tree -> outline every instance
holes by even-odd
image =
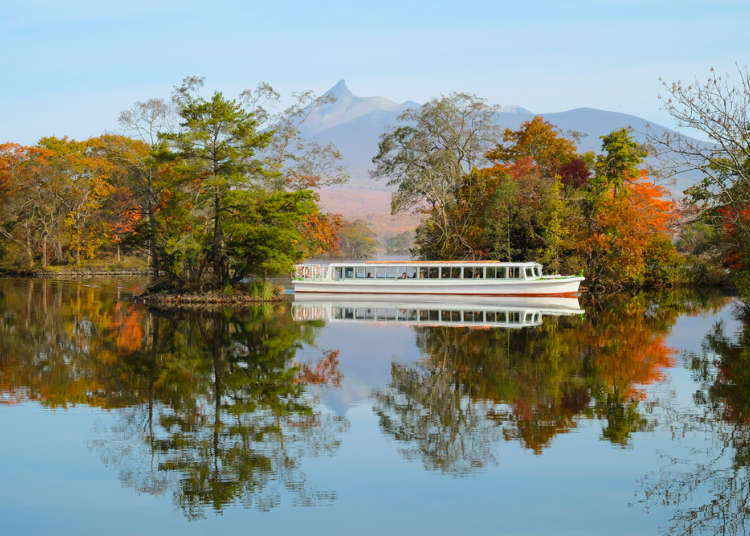
[[[256,158],[256,152],[270,143],[273,132],[258,132],[254,112],[245,109],[239,101],[227,99],[218,91],[208,100],[187,92],[179,115],[181,119],[180,130],[175,133],[165,133],[159,136],[169,144],[169,148],[160,155],[162,161],[175,161],[179,170],[191,184],[191,192],[196,214],[205,216],[204,222],[196,221],[195,236],[197,242],[206,248],[205,255],[195,261],[199,264],[210,264],[212,268],[212,284],[220,289],[229,279],[228,255],[224,232],[224,221],[227,209],[225,197],[231,192],[239,192],[248,187],[251,177],[274,175],[275,171]]]
[[[312,189],[347,182],[349,178],[348,174],[341,164],[341,154],[333,144],[322,144],[304,137],[302,131],[308,118],[322,106],[334,102],[335,97],[331,95],[315,96],[311,90],[291,94],[292,103],[281,111],[274,113],[269,109],[278,104],[280,96],[268,83],[261,83],[253,90],[244,90],[241,95],[242,100],[256,110],[260,130],[273,130],[274,134],[269,144],[262,152],[263,158],[272,163],[281,173],[275,175],[264,177],[264,186],[274,191]]]
[[[147,149],[147,154],[134,154],[127,146],[125,151],[118,151],[116,147],[112,148],[113,157],[120,158],[132,171],[128,189],[138,204],[148,226],[145,232],[140,233],[147,241],[149,252],[149,261],[155,277],[158,279],[160,272],[160,259],[163,255],[163,242],[160,238],[155,214],[156,208],[167,185],[160,178],[157,161],[152,157],[160,143],[158,133],[172,131],[171,125],[175,122],[174,106],[161,99],[150,99],[144,102],[138,100],[131,108],[120,113],[119,123],[124,130],[137,136]]]
[[[662,137],[651,136],[650,141],[675,163],[672,167],[673,173],[698,172],[703,179],[685,192],[699,210],[697,219],[702,223],[712,225],[720,239],[713,244],[732,272],[734,281],[742,294],[750,297],[750,91],[750,72],[747,67],[738,66],[734,76],[719,76],[712,68],[706,80],[685,84],[681,82],[663,83],[666,94],[662,99],[666,110],[677,122],[680,127],[696,131],[709,140],[708,143],[672,133],[665,133]]]
[[[338,247],[340,255],[346,258],[355,259],[363,259],[373,256],[377,250],[377,242],[375,239],[376,234],[366,221],[360,219],[352,221],[343,221],[338,239]]]
[[[464,174],[487,162],[485,155],[497,137],[498,130],[494,118],[496,107],[490,106],[483,100],[475,96],[462,93],[455,93],[432,101],[419,108],[406,109],[399,117],[400,125],[387,131],[381,136],[378,153],[373,159],[373,176],[387,180],[388,184],[396,187],[391,206],[394,213],[412,208],[427,211],[441,242],[454,240],[461,233],[454,228],[456,222],[451,220],[449,214],[457,192],[461,186]]]
[[[575,142],[561,135],[554,125],[544,120],[542,116],[535,116],[532,120],[524,122],[517,131],[506,128],[503,134],[503,143],[499,143],[485,156],[489,159],[508,164],[525,157],[531,157],[535,165],[540,169],[541,173],[550,176],[557,174],[562,166],[577,158],[577,148]]]
[[[65,212],[62,200],[65,194],[65,187],[60,181],[60,175],[52,172],[50,161],[54,152],[43,148],[22,146],[17,144],[2,144],[0,148],[0,187],[3,195],[0,207],[0,237],[6,243],[0,250],[14,264],[28,268],[33,268],[40,245],[42,250],[42,265],[47,266],[47,245],[52,236],[58,239]]]
[[[287,271],[294,261],[336,248],[335,238],[341,222],[338,216],[321,212],[317,206],[318,196],[310,189],[325,184],[341,183],[348,178],[339,164],[340,155],[334,146],[304,140],[300,130],[307,117],[330,97],[315,98],[310,91],[293,95],[294,104],[279,112],[270,111],[280,98],[270,85],[261,82],[255,90],[243,91],[237,100],[229,100],[217,91],[209,100],[200,96],[203,78],[187,77],[175,90],[170,104],[157,99],[137,103],[119,117],[123,126],[143,139],[150,148],[150,155],[133,167],[131,190],[142,209],[146,225],[137,225],[135,231],[149,245],[155,275],[163,269],[168,280],[177,286],[220,287],[239,280],[248,274],[263,275],[273,266],[274,270]],[[240,248],[261,264],[252,267],[232,248]],[[257,220],[259,214],[269,215],[269,221]],[[273,224],[281,225],[275,235],[270,228]],[[273,240],[283,235],[284,243]],[[262,236],[269,242],[264,245],[260,242]],[[284,226],[294,221],[294,229]],[[252,230],[248,222],[255,222]]]
[[[227,215],[225,229],[227,252],[227,269],[231,276],[231,282],[237,282],[248,276],[264,276],[268,274],[290,273],[294,263],[301,260],[305,252],[301,244],[303,237],[299,232],[299,227],[317,212],[314,195],[309,189],[295,192],[268,192],[258,188],[250,190],[233,190],[222,197]]]
[[[645,149],[634,141],[627,129],[620,129],[602,137],[602,153],[596,157],[595,174],[589,185],[583,209],[587,227],[586,238],[580,242],[580,249],[586,253],[588,269],[587,273],[595,285],[614,286],[618,287],[667,284],[675,280],[681,261],[668,233],[676,218],[676,207],[667,190],[649,180],[645,170],[637,168],[646,154]]]
[[[408,254],[412,246],[414,238],[414,233],[410,231],[405,231],[389,237],[385,239],[386,252],[390,254]]]
[[[595,178],[598,188],[604,190],[612,187],[616,196],[626,182],[637,177],[639,173],[638,166],[647,155],[647,151],[640,145],[634,141],[628,129],[618,129],[602,137],[602,153],[597,156],[595,166]]]

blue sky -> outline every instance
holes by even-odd
[[[283,2],[159,0],[83,1],[3,0],[0,4],[0,141],[31,143],[43,135],[85,137],[115,130],[117,114],[135,101],[169,94],[171,87],[187,75],[207,76],[207,86],[233,94],[264,80],[283,92],[311,89],[322,92],[343,77],[357,96],[381,95],[399,101],[420,101],[458,90],[476,93],[497,104],[518,104],[541,114],[585,106],[630,113],[673,127],[656,98],[660,91],[659,76],[670,81],[704,77],[712,65],[722,72],[733,71],[735,63],[750,64],[750,2],[695,1],[661,2],[632,1],[414,2]]]

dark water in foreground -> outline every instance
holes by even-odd
[[[150,311],[120,299],[140,288],[136,281],[72,283],[5,279],[0,284],[0,534],[124,535],[160,534],[743,534],[750,507],[750,320],[743,320],[736,302],[724,296],[677,293],[648,294],[583,304],[583,315],[574,303],[418,303],[312,302],[203,313]]]

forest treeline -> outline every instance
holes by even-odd
[[[744,295],[750,295],[750,83],[750,71],[739,68],[739,78],[724,79],[712,73],[706,82],[665,85],[664,107],[677,123],[709,141],[699,141],[672,133],[648,137],[648,144],[638,144],[628,129],[616,130],[602,137],[599,154],[579,152],[577,145],[581,133],[562,132],[539,115],[516,129],[499,129],[496,120],[497,108],[472,95],[458,93],[430,101],[418,109],[405,110],[399,124],[382,134],[378,153],[373,159],[375,176],[387,181],[395,190],[392,201],[393,212],[420,210],[426,216],[416,231],[414,252],[422,258],[468,258],[542,262],[552,272],[583,273],[594,287],[620,288],[682,284],[705,285],[732,280]],[[665,188],[654,181],[643,159],[650,155],[661,164],[658,175],[672,177],[690,171],[702,178],[677,205]]]
[[[472,94],[450,94],[404,112],[396,125],[382,134],[372,173],[394,187],[392,210],[423,213],[415,235],[389,237],[385,249],[394,253],[410,252],[424,259],[492,259],[542,262],[550,272],[583,273],[594,287],[613,288],[691,284],[715,284],[731,278],[744,295],[750,293],[750,137],[748,113],[750,74],[741,69],[738,85],[713,75],[703,84],[667,86],[666,110],[682,125],[702,132],[708,143],[672,135],[638,144],[626,128],[602,136],[600,153],[579,151],[580,133],[562,131],[539,116],[514,129],[500,129],[495,120],[496,108]],[[320,209],[315,188],[347,181],[336,147],[306,140],[299,131],[312,110],[332,97],[300,93],[292,104],[276,114],[269,111],[280,96],[265,83],[232,99],[217,91],[208,98],[201,95],[202,78],[186,78],[169,99],[139,102],[119,116],[125,135],[107,134],[81,141],[47,136],[34,145],[0,144],[0,263],[7,268],[26,269],[84,265],[105,257],[123,264],[122,252],[147,264],[169,287],[218,290],[248,279],[289,272],[293,263],[319,255],[365,258],[378,251],[377,238],[364,220],[347,222]],[[657,173],[698,171],[702,178],[677,205],[665,188],[654,181],[643,160],[650,154],[668,159],[675,169],[657,169]]]
[[[209,97],[201,96],[202,79],[186,78],[169,100],[155,99],[137,103],[119,116],[121,125],[132,137],[108,134],[82,141],[65,138],[43,138],[33,147],[10,144],[0,145],[0,238],[0,253],[6,265],[18,268],[48,267],[52,265],[81,265],[106,255],[115,255],[118,261],[123,248],[147,261],[157,276],[175,288],[221,289],[249,277],[288,272],[293,262],[334,248],[341,218],[320,211],[312,187],[346,180],[336,148],[302,140],[298,129],[314,106],[326,100],[307,93],[298,94],[295,102],[280,113],[269,113],[267,105],[280,97],[265,84],[232,100],[218,91]]]

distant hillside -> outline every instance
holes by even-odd
[[[388,187],[383,183],[370,178],[371,159],[377,152],[379,138],[386,129],[397,124],[397,117],[407,108],[421,105],[412,101],[397,103],[383,97],[358,97],[351,92],[344,81],[340,80],[326,94],[334,96],[336,100],[314,110],[304,126],[303,132],[308,137],[324,143],[334,143],[341,151],[344,164],[351,176],[351,181],[347,186],[326,190],[323,200],[323,205],[332,211],[334,206],[348,217],[356,216],[379,222],[379,228],[388,227],[388,232],[395,232],[402,222],[405,228],[412,228],[413,216],[380,221],[388,207],[387,196],[375,196],[364,193],[371,190],[387,191]],[[616,129],[630,127],[636,139],[641,142],[646,141],[646,134],[660,135],[669,129],[633,115],[590,108],[579,108],[562,112],[536,114],[517,105],[502,106],[496,116],[499,126],[515,129],[536,115],[541,115],[564,132],[575,131],[583,135],[578,148],[583,151],[599,151],[601,144],[600,137]],[[686,176],[675,184],[666,185],[676,197],[695,181],[695,177]]]

